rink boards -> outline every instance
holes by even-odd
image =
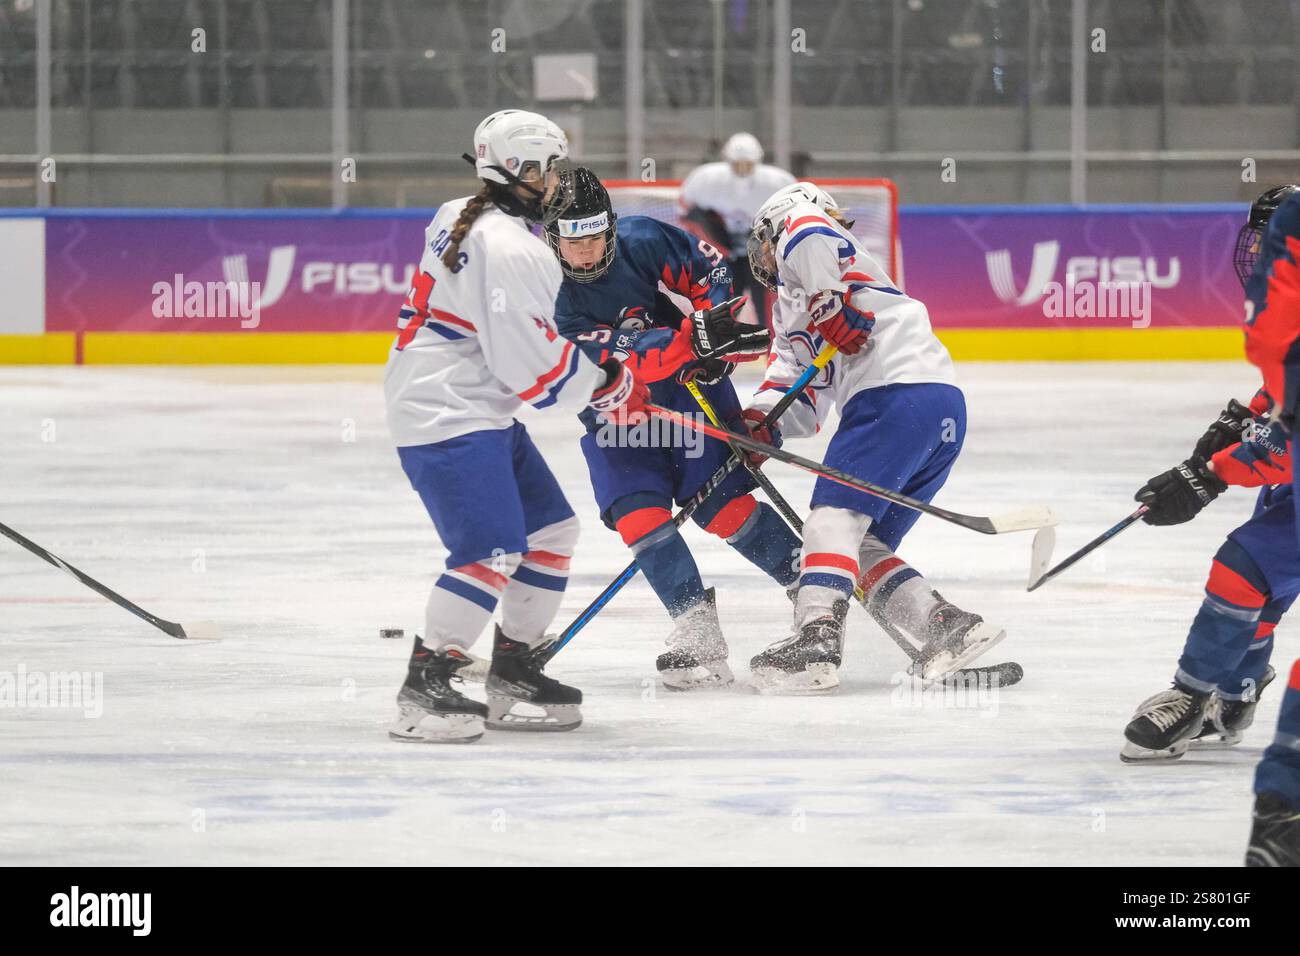
[[[382,363],[392,339],[398,307],[413,274],[431,210],[53,210],[41,215],[25,210],[0,213],[0,364],[135,364]],[[926,302],[937,332],[958,360],[1147,360],[1234,359],[1241,355],[1242,295],[1231,267],[1230,249],[1245,208],[1235,204],[1165,206],[955,206],[905,208],[900,215],[906,290]]]

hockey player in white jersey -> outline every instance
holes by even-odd
[[[722,150],[722,161],[704,164],[693,170],[683,182],[679,196],[683,225],[721,250],[728,259],[733,278],[734,294],[747,294],[756,305],[761,304],[765,295],[764,287],[753,282],[746,253],[746,245],[752,220],[762,203],[777,190],[794,182],[795,177],[785,170],[762,162],[764,154],[759,141],[750,133],[738,132],[728,139]]]
[[[897,290],[890,275],[859,246],[833,199],[812,183],[800,182],[775,192],[757,213],[747,247],[755,278],[778,291],[773,352],[766,376],[744,415],[755,437],[770,443],[762,418],[826,344],[836,345],[839,353],[779,422],[785,438],[815,434],[834,402],[841,418],[825,455],[826,464],[927,503],[941,488],[962,447],[966,421],[965,405],[948,352],[933,334],[925,305]],[[837,687],[848,601],[859,584],[875,622],[916,652],[915,672],[929,680],[965,666],[1004,637],[1005,632],[947,601],[894,552],[920,513],[823,479],[818,479],[805,525],[801,568],[792,634],[751,659],[754,685],[769,692],[816,693]]]
[[[570,414],[588,406],[603,414],[630,415],[648,399],[648,389],[616,360],[597,365],[556,331],[552,312],[563,274],[546,244],[531,234],[527,221],[542,219],[542,204],[558,182],[557,165],[568,156],[564,132],[540,114],[506,109],[488,116],[475,131],[473,161],[483,186],[476,195],[445,203],[427,228],[420,268],[403,307],[385,373],[386,416],[403,468],[450,554],[427,602],[425,638],[416,637],[390,736],[406,742],[469,742],[483,735],[484,729],[569,730],[580,725],[581,692],[547,677],[532,649],[541,643],[562,599],[579,522],[542,457],[514,415],[522,403]],[[470,659],[467,651],[501,604],[487,685],[488,706],[470,699],[450,685]]]

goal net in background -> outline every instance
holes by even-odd
[[[826,190],[845,212],[846,217],[854,222],[853,231],[871,255],[883,264],[900,289],[904,287],[902,252],[898,238],[897,189],[892,181],[885,179],[817,179],[810,180]],[[682,210],[678,203],[681,181],[674,180],[646,183],[635,180],[611,180],[606,182],[616,212],[620,215],[646,215],[667,222],[680,225]]]

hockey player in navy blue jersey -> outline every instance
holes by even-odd
[[[1247,284],[1246,323],[1246,355],[1263,373],[1264,387],[1277,400],[1276,424],[1292,438],[1290,445],[1291,482],[1287,487],[1294,497],[1298,492],[1296,458],[1300,453],[1294,441],[1296,413],[1300,403],[1300,188],[1293,187],[1279,202],[1260,244],[1260,255]],[[1275,735],[1258,766],[1254,786],[1256,797],[1246,862],[1248,866],[1300,866],[1300,661],[1293,663],[1279,713]],[[1266,568],[1270,585],[1285,575],[1293,594],[1300,590],[1300,515],[1293,506],[1290,524],[1278,527],[1277,535],[1290,543],[1289,559],[1279,568]]]
[[[1269,421],[1276,399],[1265,386],[1246,406],[1233,399],[1198,442],[1190,459],[1145,484],[1136,495],[1149,509],[1143,520],[1156,526],[1187,522],[1230,486],[1260,488],[1253,517],[1231,533],[1213,558],[1201,607],[1191,625],[1170,687],[1143,701],[1125,729],[1126,741],[1120,755],[1125,762],[1177,759],[1189,749],[1236,745],[1252,722],[1260,694],[1276,676],[1270,664],[1275,629],[1300,592],[1300,546],[1294,533],[1296,514],[1288,436],[1282,425]],[[1300,191],[1294,185],[1271,188],[1255,200],[1236,246],[1233,264],[1257,311],[1263,308],[1265,289],[1247,282],[1260,252],[1264,229],[1282,201]]]
[[[649,386],[654,403],[689,414],[699,414],[700,407],[682,382],[689,377],[699,386],[723,422],[744,435],[739,402],[728,377],[736,361],[765,356],[771,339],[767,330],[733,320],[742,300],[731,298],[731,276],[723,256],[710,245],[673,226],[645,216],[616,217],[604,185],[592,171],[580,167],[562,176],[545,234],[565,273],[554,314],[560,333],[578,343],[596,363],[618,358]],[[639,437],[582,413],[587,432],[581,442],[603,522],[620,534],[675,624],[656,663],[666,687],[681,690],[727,685],[733,680],[712,588],[706,589],[693,556],[672,520],[672,504],[688,501],[731,454],[725,443],[664,429]],[[796,582],[800,540],[769,504],[755,501],[753,478],[737,468],[692,516],[697,524],[722,539],[785,588]],[[687,318],[660,286],[687,300],[695,311]],[[707,354],[701,347],[701,331],[713,336]]]

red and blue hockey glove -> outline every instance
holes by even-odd
[[[776,447],[780,447],[781,441],[779,430],[775,426],[766,424],[767,414],[756,408],[750,408],[744,410],[741,414],[742,419],[752,439]],[[760,466],[767,460],[767,456],[756,452],[749,452],[747,457],[751,464],[756,467]]]
[[[650,402],[650,391],[647,385],[637,380],[630,368],[614,360],[610,360],[600,364],[607,376],[606,383],[593,393],[589,406],[605,421],[621,425],[634,425],[646,420],[645,406]]]
[[[864,346],[875,321],[874,313],[860,311],[852,305],[848,293],[825,291],[814,297],[809,308],[814,329],[825,341],[837,347],[839,351],[849,355],[857,354]]]

